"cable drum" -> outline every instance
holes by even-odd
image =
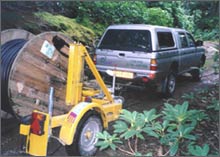
[[[13,29],[14,30],[7,30],[1,33],[1,40],[2,44],[1,51],[1,85],[1,95],[2,99],[1,100],[2,110],[12,114],[17,118],[26,116],[31,114],[33,110],[38,110],[44,112],[48,112],[48,105],[49,91],[50,87],[54,87],[55,92],[54,95],[54,100],[53,115],[58,115],[63,114],[69,111],[71,106],[65,106],[66,80],[67,74],[68,60],[65,56],[60,54],[56,49],[52,41],[55,36],[59,36],[61,38],[67,43],[72,43],[73,41],[63,34],[58,32],[46,32],[36,35],[34,35],[26,31]],[[66,55],[68,55],[69,49],[68,47],[64,47],[60,50]],[[49,47],[51,51],[48,51],[44,49]]]
[[[9,113],[14,114],[12,107],[10,106],[8,92],[8,83],[10,71],[13,63],[19,51],[24,45],[27,41],[28,40],[22,39],[16,39],[9,41],[2,45],[1,46],[1,99],[1,109]]]

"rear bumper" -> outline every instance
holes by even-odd
[[[144,85],[149,85],[149,84],[154,86],[156,85],[158,86],[161,82],[161,74],[157,72],[153,71],[149,71],[148,73],[134,73],[134,78],[132,79],[121,78],[117,77],[116,80],[116,84],[118,83],[124,85],[131,83],[137,85],[143,86]],[[107,84],[112,82],[112,76],[109,76],[106,72],[106,70],[100,69],[97,70],[100,72],[100,73],[103,79]]]

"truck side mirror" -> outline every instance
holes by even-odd
[[[203,46],[203,41],[199,40],[196,41],[196,46]]]

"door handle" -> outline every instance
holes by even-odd
[[[125,54],[123,53],[119,53],[119,56],[123,56],[124,58]]]

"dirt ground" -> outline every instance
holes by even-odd
[[[211,42],[206,42],[205,45],[207,51],[206,54],[207,58],[206,67],[203,74],[202,80],[199,82],[193,82],[189,75],[178,77],[176,90],[173,99],[176,99],[176,101],[181,102],[182,98],[180,97],[185,93],[194,92],[200,89],[208,88],[207,89],[215,88],[215,95],[218,99],[218,85],[216,88],[216,83],[219,83],[219,75],[216,75],[211,67],[212,63],[212,59],[213,49],[215,44]],[[131,111],[140,111],[156,108],[158,112],[163,107],[163,103],[167,101],[167,100],[160,97],[151,91],[151,89],[143,89],[127,88],[125,92],[124,90],[121,95],[125,98],[125,102],[123,108],[127,109]],[[9,118],[1,117],[1,156],[25,156],[24,152],[21,149],[20,143],[22,142],[19,136],[19,124],[17,120],[13,118]],[[199,130],[196,133],[204,134],[199,142],[202,144],[206,142],[210,143],[211,150],[218,150],[219,146],[219,136],[218,132],[219,124],[217,120],[217,123],[203,124],[201,125]],[[59,144],[55,139],[51,139],[49,143],[48,154],[50,156],[67,156],[66,152],[64,147]],[[147,140],[139,144],[140,150],[150,150],[153,152],[157,152],[159,148],[158,147],[158,143],[155,142],[154,139],[147,139]],[[110,149],[103,151],[97,152],[96,156],[113,156],[126,155],[116,151],[111,151]],[[195,106],[196,104],[193,105],[198,109],[204,107],[204,104],[200,106]],[[108,129],[111,130],[112,123]]]

